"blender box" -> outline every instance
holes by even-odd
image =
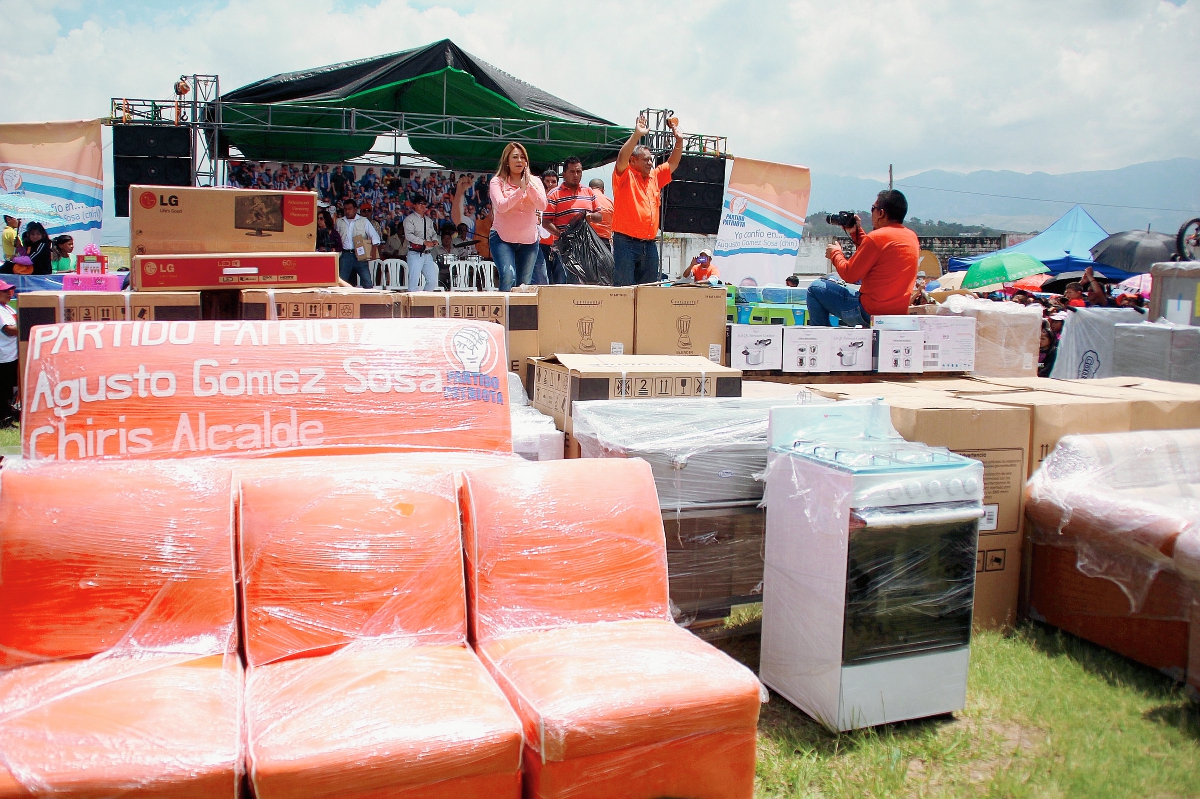
[[[540,356],[547,357],[557,354],[627,355],[634,353],[635,305],[635,289],[631,287],[608,287],[568,285],[540,286],[537,292],[538,345]]]
[[[884,373],[921,373],[923,369],[924,334],[918,330],[904,330],[876,329],[872,359],[874,371]]]
[[[724,287],[640,285],[635,288],[636,305],[634,343],[634,353],[642,355],[698,355],[722,364],[725,339],[726,309],[727,292]]]
[[[314,252],[316,244],[316,192],[272,191],[193,187],[133,185],[129,187],[130,255],[269,252]]]
[[[790,373],[827,373],[831,370],[833,328],[812,326],[784,327],[783,340],[783,358],[782,371]]]
[[[784,325],[752,325],[732,324],[727,326],[728,331],[727,336],[728,365],[734,369],[758,371],[783,369],[783,337]]]
[[[830,328],[832,334],[830,345],[831,353],[830,372],[867,372],[872,370],[872,348],[874,337],[874,331],[866,328]]]

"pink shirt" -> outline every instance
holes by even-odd
[[[532,176],[525,190],[498,177],[493,177],[488,187],[494,218],[492,228],[502,241],[512,244],[533,244],[539,242],[538,213],[547,207],[547,197],[540,178]]]

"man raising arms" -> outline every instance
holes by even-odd
[[[639,117],[632,135],[619,151],[614,170],[614,209],[612,222],[614,255],[614,285],[620,286],[658,281],[659,277],[659,260],[655,239],[658,234],[661,192],[681,162],[683,138],[679,132],[677,119],[668,122],[675,138],[674,146],[666,163],[656,166],[650,147],[637,143],[649,131],[646,117]]]

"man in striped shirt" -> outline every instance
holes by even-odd
[[[593,189],[581,185],[583,170],[581,159],[572,155],[564,162],[563,183],[547,194],[547,206],[543,214],[543,225],[551,234],[551,245],[567,226],[581,216],[586,217],[589,222],[598,223],[602,219]],[[552,283],[563,283],[568,281],[568,276],[559,259],[555,259],[554,271],[550,276]]]

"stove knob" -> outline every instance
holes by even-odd
[[[953,479],[948,483],[947,490],[952,497],[963,493],[963,484],[961,480],[957,479]]]
[[[977,493],[979,488],[978,481],[974,478],[969,478],[965,481],[964,486],[965,490],[968,495],[973,495]]]
[[[926,487],[927,492],[932,498],[936,498],[941,494],[942,488],[941,482],[937,480],[933,480],[928,483]]]
[[[900,487],[896,485],[888,487],[888,495],[891,500],[899,500],[901,496],[902,492]]]
[[[906,483],[904,487],[905,492],[910,499],[915,499],[921,494],[921,486],[919,482],[911,481]]]

